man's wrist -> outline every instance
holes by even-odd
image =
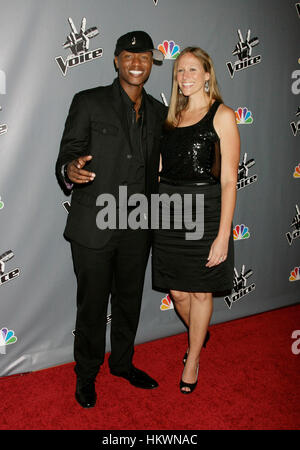
[[[63,173],[65,181],[69,184],[72,184],[72,182],[69,178],[68,175],[68,170],[67,172],[68,167],[68,164],[65,164],[63,167]]]
[[[73,182],[69,179],[67,171],[68,165],[68,163],[67,163],[62,166],[62,170],[61,170],[64,181],[68,189],[72,189],[73,187]]]

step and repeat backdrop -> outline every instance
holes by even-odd
[[[0,22],[0,291],[0,376],[36,370],[72,361],[75,320],[76,284],[69,243],[62,236],[71,200],[58,187],[54,169],[66,117],[74,94],[82,89],[111,84],[116,75],[112,59],[117,37],[129,31],[142,29],[150,34],[156,47],[161,49],[165,56],[163,65],[154,67],[145,88],[150,94],[167,104],[170,98],[173,61],[187,45],[200,46],[212,56],[224,102],[234,109],[241,137],[241,155],[237,188],[237,206],[234,218],[235,265],[234,288],[231,295],[214,299],[213,323],[224,322],[297,303],[300,299],[300,69],[300,2],[289,0],[227,0],[63,0],[12,0],[8,3],[0,0],[1,13]],[[147,269],[141,316],[136,344],[179,333],[185,330],[175,311],[169,295],[152,290],[150,262]],[[111,351],[109,337],[111,316],[109,308],[107,322],[107,351]]]

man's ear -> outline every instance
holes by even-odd
[[[118,58],[116,55],[114,58],[114,65],[116,70],[118,70],[119,69],[118,64]]]

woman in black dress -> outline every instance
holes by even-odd
[[[167,210],[171,226],[164,230],[164,225],[154,232],[154,240],[152,254],[153,287],[170,292],[176,310],[188,328],[189,347],[184,359],[184,368],[180,384],[180,391],[185,394],[191,393],[197,385],[199,361],[201,348],[205,345],[209,337],[208,328],[213,309],[213,293],[232,289],[234,264],[232,222],[236,200],[236,188],[240,151],[240,141],[234,111],[223,104],[219,91],[212,62],[208,54],[200,48],[188,47],[182,51],[174,64],[172,96],[161,147],[160,194],[177,195],[172,208],[168,208],[168,202],[161,204],[160,221]],[[200,239],[187,238],[187,232],[191,231],[191,223],[197,223],[200,228],[202,219],[205,231]],[[201,215],[196,215],[196,194],[204,195],[204,205]],[[192,194],[192,204],[184,209],[186,194]],[[188,210],[190,214],[189,219],[181,213]],[[178,230],[179,220],[185,224]]]

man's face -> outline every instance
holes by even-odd
[[[152,52],[134,53],[123,50],[119,55],[115,57],[115,63],[117,68],[119,72],[119,76],[120,80],[131,86],[138,86],[143,85],[148,78],[150,74],[152,67],[153,61]]]

